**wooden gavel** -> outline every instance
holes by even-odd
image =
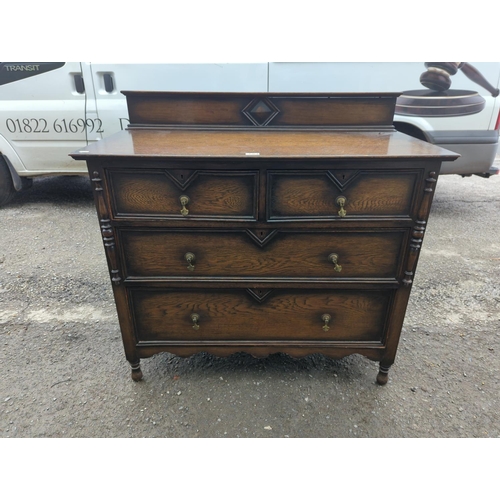
[[[420,83],[424,86],[432,90],[439,91],[444,91],[449,89],[451,85],[451,76],[457,73],[459,69],[472,81],[489,91],[493,97],[497,97],[500,93],[499,88],[494,88],[474,66],[466,62],[425,62],[426,71],[420,76]]]

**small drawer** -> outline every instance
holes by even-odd
[[[340,172],[325,170],[321,171],[268,171],[268,196],[267,219],[272,220],[295,220],[372,218],[402,216],[411,216],[415,190],[419,174],[418,171],[395,172],[391,171],[344,171]]]
[[[145,169],[141,171],[127,170],[108,170],[108,179],[112,196],[112,209],[115,218],[128,218],[145,217],[190,220],[257,220],[258,182],[258,171],[229,171],[169,170],[165,169],[151,170]]]
[[[177,277],[197,278],[224,277],[270,277],[286,279],[311,278],[327,280],[338,279],[397,279],[400,266],[400,258],[408,229],[383,229],[376,232],[362,231],[310,232],[290,231],[228,230],[197,230],[121,229],[119,234],[120,244],[123,249],[123,259],[126,277],[168,278]]]
[[[298,290],[260,289],[202,290],[155,290],[129,289],[138,342],[199,341],[283,341],[287,340],[355,342],[383,342],[385,327],[394,291]]]

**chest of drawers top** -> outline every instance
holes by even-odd
[[[397,94],[315,94],[156,92],[125,91],[131,121],[127,129],[72,154],[77,160],[94,157],[185,159],[309,159],[378,159],[409,158],[416,159],[433,158],[443,161],[455,159],[457,155],[440,148],[412,138],[395,130],[392,123]]]

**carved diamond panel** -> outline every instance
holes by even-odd
[[[271,122],[280,111],[269,99],[263,98],[256,98],[249,103],[241,112],[256,126],[266,126]]]

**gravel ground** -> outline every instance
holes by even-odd
[[[11,204],[0,209],[0,364],[4,368],[0,383],[0,437],[274,437],[380,437],[500,437],[499,401],[500,364],[500,175],[491,178],[444,176],[439,180],[397,356],[386,387],[376,385],[377,364],[357,355],[334,361],[318,355],[296,360],[281,354],[258,360],[242,353],[224,359],[202,354],[185,359],[164,353],[142,361],[143,382],[133,383],[124,355],[111,288],[88,179],[75,177],[37,179],[31,190],[20,193]]]

